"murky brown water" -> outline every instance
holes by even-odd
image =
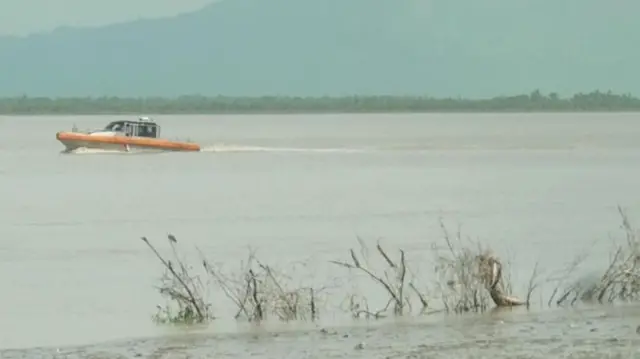
[[[633,357],[639,343],[640,312],[636,306],[561,310],[534,309],[459,317],[434,315],[424,318],[354,324],[337,309],[326,313],[319,325],[265,323],[260,329],[238,324],[225,317],[198,333],[156,326],[149,319],[161,299],[153,288],[162,268],[138,238],[145,234],[166,251],[163,238],[168,231],[177,235],[185,251],[198,244],[212,260],[233,266],[246,255],[247,246],[256,247],[262,260],[282,267],[297,260],[309,260],[307,274],[320,283],[344,274],[326,261],[345,258],[347,249],[357,245],[356,235],[373,241],[381,237],[387,249],[406,248],[417,271],[428,280],[432,268],[425,253],[442,236],[437,222],[440,216],[453,225],[462,223],[465,234],[477,237],[514,261],[513,273],[517,292],[522,290],[536,260],[546,268],[562,268],[580,249],[591,248],[594,253],[608,254],[612,238],[621,238],[615,205],[627,207],[633,221],[639,210],[640,123],[635,114],[431,115],[240,116],[158,117],[166,136],[191,137],[207,149],[196,154],[130,155],[103,154],[61,155],[53,134],[63,128],[102,126],[112,117],[0,118],[0,279],[4,286],[0,304],[0,358],[106,358],[129,357],[160,358],[254,357],[261,358],[441,358]],[[585,265],[585,272],[598,271],[608,257],[595,255]],[[223,317],[230,309],[224,298],[214,298],[216,313]],[[374,288],[366,288],[374,300],[385,301]]]
[[[217,358],[259,357],[264,358],[506,358],[634,358],[640,355],[640,336],[636,332],[640,307],[594,308],[578,310],[558,310],[549,312],[495,311],[481,315],[467,317],[415,319],[367,323],[324,330],[313,328],[268,328],[253,327],[240,334],[186,333],[158,338],[119,341],[87,346],[58,349],[54,348],[4,351],[2,358]]]

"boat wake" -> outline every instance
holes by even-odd
[[[345,154],[350,153],[365,153],[372,152],[372,149],[356,148],[307,148],[285,147],[248,146],[241,145],[218,144],[217,145],[203,146],[199,152],[206,153],[294,153],[341,153]],[[126,155],[146,153],[156,153],[171,152],[159,150],[154,151],[150,150],[132,149],[128,152],[120,150],[114,150],[82,147],[70,151],[64,150],[60,152],[64,154],[83,155],[93,155],[108,154],[113,155],[115,154]]]
[[[112,150],[100,149],[90,148],[86,148],[82,147],[84,148],[79,148],[72,150],[64,150],[60,152],[66,154],[83,155],[98,154],[128,154],[127,152],[123,151]]]
[[[281,147],[246,146],[238,145],[229,145],[221,144],[219,145],[203,146],[199,152],[261,152],[288,153],[364,153],[369,152],[371,150],[354,148],[303,148]]]

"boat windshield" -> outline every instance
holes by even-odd
[[[148,121],[132,122],[134,121],[113,121],[105,126],[104,129],[98,131],[117,132],[122,132],[130,136],[135,136],[157,138],[160,133],[160,127],[156,124],[154,122]]]
[[[120,121],[116,121],[109,123],[104,129],[104,130],[109,131],[123,131],[124,129],[124,122]]]

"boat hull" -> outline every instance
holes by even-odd
[[[56,139],[64,145],[67,151],[71,151],[82,148],[115,151],[145,150],[164,151],[184,151],[193,152],[200,151],[200,145],[193,143],[174,141],[163,139],[139,137],[116,136],[94,135],[71,132],[57,132]]]

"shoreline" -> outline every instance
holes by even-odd
[[[290,96],[256,96],[248,97],[187,95],[174,97],[117,97],[113,96],[91,97],[31,97],[26,95],[13,97],[0,97],[0,116],[102,115],[134,115],[142,113],[161,115],[295,115],[374,114],[503,114],[526,113],[631,113],[640,112],[640,99],[628,94],[616,94],[609,92],[594,91],[589,93],[577,93],[570,97],[562,98],[553,93],[546,95],[534,90],[532,93],[479,99],[467,98],[438,98],[426,96],[362,96],[358,95],[302,97]]]
[[[591,109],[577,110],[540,110],[536,111],[516,110],[507,110],[465,111],[461,110],[443,111],[338,111],[327,112],[309,111],[284,111],[224,112],[177,112],[139,111],[117,112],[34,112],[30,113],[26,112],[0,112],[0,117],[42,117],[65,116],[69,117],[76,116],[140,116],[143,114],[146,116],[177,116],[181,115],[188,116],[268,116],[272,115],[289,116],[312,115],[316,116],[329,115],[457,115],[489,115],[493,114],[497,115],[540,114],[640,114],[640,108],[636,109],[604,110]]]

